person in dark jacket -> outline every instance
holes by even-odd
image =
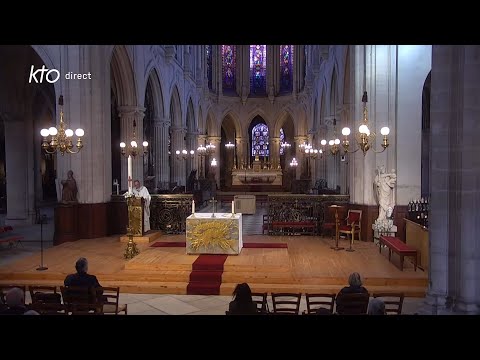
[[[338,295],[350,293],[368,293],[368,290],[364,287],[359,273],[355,272],[351,274],[350,275],[348,281],[349,282],[349,286],[347,286],[341,289]]]
[[[67,275],[64,281],[64,286],[87,287],[101,287],[98,280],[95,275],[88,274],[88,262],[86,258],[82,257],[77,260],[75,267],[78,273]]]
[[[250,288],[247,283],[242,283],[237,285],[233,292],[233,300],[229,304],[229,315],[253,315],[258,313],[256,303],[252,299],[252,293]]]

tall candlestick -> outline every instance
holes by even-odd
[[[131,194],[132,194],[133,190],[132,185],[133,178],[132,177],[132,158],[130,154],[128,157],[128,193]]]
[[[195,202],[196,201],[192,200],[192,214],[195,214]]]
[[[233,215],[235,212],[235,205],[233,200],[232,202],[232,209],[231,207],[232,211],[231,209]]]

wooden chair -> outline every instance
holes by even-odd
[[[252,293],[252,297],[253,301],[257,304],[257,311],[260,313],[265,314],[269,313],[269,310],[267,298],[268,295],[265,291],[265,293]]]
[[[103,309],[103,305],[102,304],[97,302],[98,303],[89,303],[91,304],[85,303],[76,303],[72,304],[71,310],[71,314],[74,315],[104,315]]]
[[[273,308],[273,314],[285,314],[298,315],[300,310],[300,304],[302,293],[271,293]]]
[[[347,293],[343,294],[338,294],[336,298],[336,313],[342,315],[356,315],[367,314],[368,307],[370,295],[367,293]]]
[[[358,238],[361,242],[361,228],[362,214],[362,210],[348,210],[346,221],[346,225],[340,225],[339,230],[339,234],[346,234],[348,240],[348,235],[352,236],[351,237],[351,245],[354,241],[355,234],[358,234]]]
[[[380,298],[384,301],[385,305],[385,311],[387,315],[391,314],[396,315],[401,315],[403,304],[404,298],[404,294],[402,293],[374,293],[373,296],[375,298]]]
[[[103,314],[113,314],[117,315],[123,311],[127,316],[127,304],[119,304],[119,287],[103,287],[95,290],[99,293],[97,295],[97,299],[102,299],[98,301],[103,302]]]
[[[312,314],[316,314],[319,308],[324,308],[330,311],[333,315],[336,296],[336,294],[311,294],[307,293],[306,296],[307,310],[303,314],[311,315]]]
[[[98,301],[96,289],[91,287],[86,287],[70,286],[66,287],[61,285],[60,289],[62,294],[63,302],[67,307],[68,311],[73,313],[75,305],[87,304],[94,305],[94,306],[90,308],[96,308],[97,304],[103,305]],[[80,313],[82,309],[77,306],[76,310]]]
[[[36,311],[41,315],[68,315],[69,313],[68,309],[66,305],[61,303],[48,303],[38,302],[36,303],[32,303],[29,308]]]
[[[57,286],[35,286],[29,285],[29,291],[31,296],[31,300],[32,304],[42,303],[46,303],[53,304],[51,303],[62,304],[62,298],[61,294],[57,290]]]

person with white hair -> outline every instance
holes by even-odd
[[[12,288],[6,293],[5,298],[5,302],[7,307],[8,308],[1,312],[2,315],[23,315],[27,310],[25,303],[25,295],[23,290],[19,288]]]
[[[383,300],[379,298],[374,298],[370,300],[367,313],[369,315],[386,315],[385,304]]]
[[[368,290],[364,287],[363,286],[362,280],[360,275],[358,272],[354,272],[349,275],[349,279],[348,280],[349,286],[344,287],[340,290],[339,294],[352,293],[368,293]]]

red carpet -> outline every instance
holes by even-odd
[[[224,264],[228,256],[221,254],[216,255],[212,254],[200,254],[192,265],[192,270],[187,287],[187,294],[192,295],[219,295],[222,281],[222,276],[224,268]],[[288,248],[287,243],[244,243],[242,248]],[[166,242],[158,241],[149,246],[152,247],[185,247],[187,242]]]
[[[288,247],[287,243],[243,243],[243,248],[288,248]],[[186,242],[156,242],[149,246],[152,247],[184,247],[186,246]]]
[[[223,271],[223,267],[228,255],[214,255],[200,254],[192,265],[192,272],[190,275],[189,283],[187,286],[187,295],[219,295]]]

